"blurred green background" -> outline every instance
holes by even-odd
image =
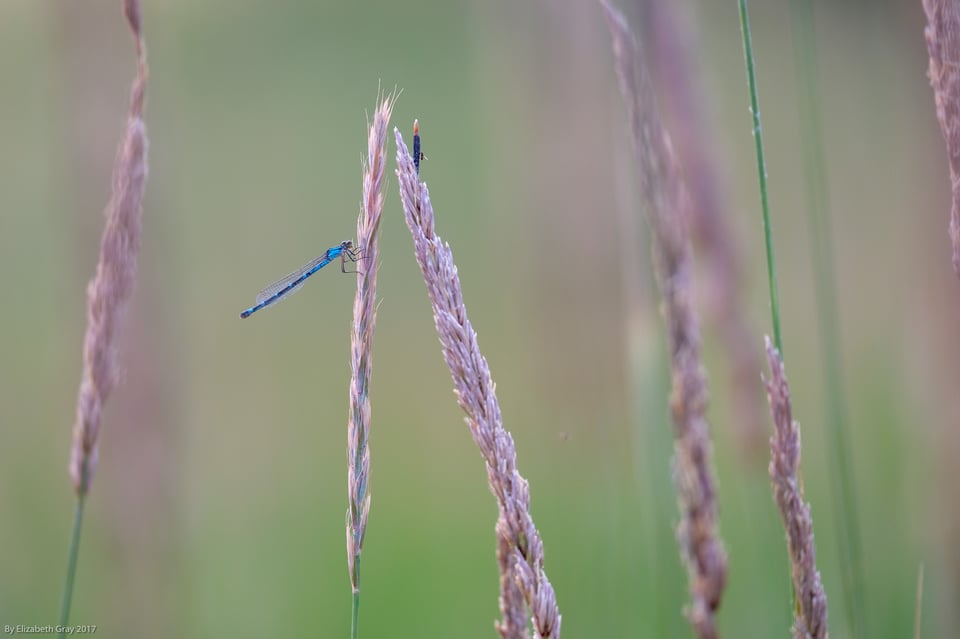
[[[669,473],[668,374],[657,300],[631,283],[649,281],[646,240],[623,232],[623,218],[639,215],[634,163],[607,32],[594,2],[318,2],[145,0],[143,11],[150,66],[147,119],[151,144],[139,279],[122,341],[123,382],[108,404],[83,536],[72,623],[94,623],[104,637],[348,636],[350,608],[344,541],[349,325],[355,278],[324,271],[292,300],[243,322],[236,317],[262,286],[355,232],[368,115],[381,89],[403,88],[392,121],[408,136],[414,117],[420,119],[438,231],[454,248],[470,316],[493,372],[505,421],[515,440],[567,636],[690,637],[682,612],[687,587],[671,532],[678,518]],[[953,637],[960,624],[960,515],[954,461],[960,452],[958,285],[951,271],[947,233],[949,178],[926,73],[920,2],[818,3],[818,49],[848,396],[871,637],[912,637],[917,566],[926,564],[923,637]],[[0,289],[5,290],[0,340],[0,624],[56,624],[73,506],[67,466],[85,323],[85,286],[95,267],[115,148],[121,136],[135,58],[118,2],[6,0],[0,8]],[[391,142],[373,380],[371,510],[362,563],[361,637],[492,637],[497,610],[495,510],[482,463],[455,401],[397,195]],[[751,5],[768,157],[788,372],[804,443],[803,469],[835,639],[846,637],[830,477],[799,141],[788,5],[772,0]],[[729,586],[718,618],[724,637],[787,637],[791,620],[790,584],[782,529],[771,497],[765,459],[746,446],[735,423],[725,351],[707,320],[703,321],[722,533],[730,558]],[[756,179],[736,3],[691,3],[698,28],[704,111],[746,272],[745,297],[758,351],[769,325]]]

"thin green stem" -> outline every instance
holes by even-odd
[[[352,602],[352,612],[351,635],[351,639],[358,639],[358,632],[359,610],[360,596],[359,587],[353,591]],[[358,555],[355,561],[356,561],[356,569],[357,577],[359,574],[359,568],[360,558]]]
[[[801,140],[806,187],[808,228],[809,228],[822,355],[824,394],[832,445],[828,447],[832,483],[839,488],[830,492],[838,531],[846,616],[851,637],[868,636],[864,603],[864,587],[858,513],[852,474],[853,465],[849,434],[842,362],[832,229],[832,213],[828,192],[828,181],[822,142],[813,10],[811,0],[792,0],[790,4],[792,17],[794,47],[801,120]]]
[[[773,334],[774,343],[783,358],[783,349],[780,326],[779,302],[768,198],[767,176],[765,160],[756,80],[755,76],[753,51],[746,0],[739,0],[740,21],[751,104],[751,110],[757,162],[767,263]]]
[[[738,0],[746,70],[751,103],[751,107],[761,202],[765,247],[767,263],[773,337],[774,344],[783,359],[783,347],[780,327],[779,300],[768,196],[767,174],[762,136],[762,130],[751,33],[746,0]],[[799,610],[799,602],[793,580],[789,579],[795,609]]]
[[[69,555],[67,572],[62,599],[59,638],[65,637],[67,623],[68,623],[79,550],[80,534],[82,526],[85,498],[84,493],[79,493],[77,497]]]

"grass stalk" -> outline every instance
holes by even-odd
[[[684,594],[675,588],[668,591],[665,585],[675,563],[669,552],[675,545],[670,522],[676,507],[672,489],[663,487],[662,479],[670,474],[669,457],[663,454],[670,446],[668,425],[670,421],[668,408],[661,399],[669,394],[668,370],[662,363],[668,360],[665,345],[652,322],[656,321],[655,310],[659,301],[652,270],[643,265],[647,256],[642,247],[650,245],[649,228],[637,214],[625,206],[618,206],[617,232],[623,298],[625,302],[625,318],[623,339],[626,346],[625,394],[631,398],[629,414],[633,449],[633,467],[637,491],[646,498],[641,507],[643,512],[652,512],[653,516],[645,518],[645,534],[650,540],[644,547],[649,589],[644,597],[644,608],[652,617],[651,626],[656,637],[673,636],[678,632],[675,616],[665,604]]]
[[[142,203],[147,173],[147,138],[143,115],[147,77],[146,53],[141,28],[140,0],[123,0],[122,9],[135,43],[137,71],[131,90],[125,135],[120,145],[114,162],[111,198],[105,209],[106,223],[102,237],[96,272],[87,289],[87,325],[83,348],[83,372],[78,394],[70,463],[70,474],[77,498],[67,571],[61,605],[60,625],[65,627],[68,623],[78,559],[84,505],[96,467],[98,456],[98,441],[104,405],[118,382],[119,373],[116,355],[120,329],[127,304],[134,288],[141,233]]]
[[[68,564],[61,604],[61,609],[59,625],[61,629],[59,634],[61,638],[65,637],[72,600],[73,590],[78,560],[80,538],[85,504],[85,495],[77,494],[68,560]]]
[[[500,607],[503,619],[495,626],[503,639],[517,639],[527,636],[524,605],[530,612],[536,639],[560,639],[561,619],[554,591],[544,569],[544,551],[542,539],[534,524],[530,509],[530,491],[528,482],[519,472],[516,451],[512,437],[505,428],[488,363],[480,350],[477,335],[470,322],[465,305],[460,280],[451,249],[436,233],[434,214],[428,188],[419,178],[414,161],[398,130],[394,129],[397,145],[397,173],[406,222],[412,236],[416,260],[424,278],[444,356],[452,377],[459,404],[465,413],[467,424],[485,462],[489,487],[497,501],[499,514],[496,526],[498,563],[501,575]]]
[[[355,590],[352,595],[351,631],[351,639],[357,639],[358,637],[359,611],[360,599],[360,594],[359,590]],[[359,576],[359,565],[360,559],[358,556],[356,560],[357,568],[357,573]]]
[[[709,424],[706,418],[707,382],[701,359],[699,323],[693,307],[693,266],[688,227],[690,201],[669,135],[660,118],[650,78],[635,39],[624,17],[605,0],[600,3],[610,29],[618,78],[627,109],[638,166],[638,178],[653,236],[654,262],[668,339],[673,386],[671,398],[674,438],[673,476],[680,512],[680,520],[676,533],[681,557],[687,569],[691,602],[685,614],[700,639],[717,639],[716,615],[726,586],[727,558],[718,533],[716,488],[711,466],[712,450]]]
[[[810,235],[819,338],[821,343],[821,369],[828,429],[831,441],[828,451],[831,482],[836,489],[830,491],[837,531],[847,626],[852,637],[870,636],[864,602],[866,582],[863,576],[861,541],[849,431],[838,310],[831,207],[820,116],[820,103],[815,40],[815,22],[812,3],[808,0],[790,0],[791,20],[799,101],[800,127],[805,183],[808,227]]]
[[[769,379],[764,379],[774,427],[774,434],[770,440],[771,459],[769,468],[774,498],[784,526],[790,563],[795,606],[793,632],[794,639],[828,639],[827,599],[816,564],[816,556],[812,516],[810,506],[804,499],[803,486],[800,476],[801,442],[799,423],[793,419],[790,391],[782,359],[767,337],[766,346],[770,375]]]
[[[748,88],[757,166],[766,259],[774,346],[781,361],[783,360],[783,348],[780,326],[779,299],[768,195],[767,173],[762,133],[762,129],[751,32],[747,4],[746,0],[738,0],[738,6]],[[791,582],[795,610],[799,608],[798,594],[795,584]]]
[[[370,496],[368,489],[370,466],[369,438],[371,421],[371,408],[369,392],[372,369],[372,350],[377,311],[376,291],[379,254],[379,233],[384,200],[387,128],[397,95],[391,95],[380,100],[368,131],[368,153],[364,164],[362,205],[357,224],[357,240],[361,266],[357,270],[357,290],[355,296],[351,337],[351,380],[349,394],[348,435],[348,509],[346,515],[346,544],[348,569],[352,592],[351,637],[357,639],[360,597],[360,559],[369,512]]]
[[[751,106],[751,110],[761,201],[764,236],[767,266],[773,335],[775,346],[782,356],[783,350],[780,323],[779,301],[768,197],[767,173],[764,152],[758,94],[755,72],[755,66],[748,12],[746,0],[738,0],[741,29]]]
[[[688,224],[694,255],[701,264],[704,316],[715,332],[724,349],[733,411],[732,430],[737,437],[741,456],[751,462],[766,458],[768,421],[760,397],[761,391],[756,382],[761,363],[753,329],[747,319],[741,251],[731,223],[732,216],[722,192],[722,181],[702,112],[707,99],[700,81],[697,61],[703,57],[696,28],[682,3],[671,0],[645,0],[643,14],[638,25],[640,46],[649,60],[653,85],[663,106],[662,114],[671,135],[690,199]]]

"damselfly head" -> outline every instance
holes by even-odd
[[[350,250],[353,248],[353,244],[351,240],[346,240],[341,243],[340,248],[346,250]]]

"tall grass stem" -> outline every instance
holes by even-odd
[[[484,459],[489,488],[497,500],[499,515],[496,525],[498,566],[500,570],[500,606],[502,618],[495,626],[503,639],[527,637],[525,613],[529,609],[536,639],[559,639],[562,621],[554,590],[545,572],[543,542],[531,516],[529,483],[519,472],[516,449],[511,435],[503,426],[503,420],[488,362],[480,350],[477,335],[468,317],[458,272],[450,246],[436,233],[434,213],[427,184],[420,181],[413,158],[396,127],[397,173],[406,222],[412,236],[416,260],[423,275],[444,357],[452,377],[458,402],[465,413],[468,428]]]
[[[60,620],[59,625],[61,629],[59,633],[60,638],[65,637],[72,600],[74,582],[78,560],[80,536],[82,527],[85,501],[85,495],[79,493],[76,498],[76,502],[68,560],[68,564],[61,604]]]
[[[870,636],[864,604],[866,583],[863,575],[861,539],[853,473],[854,465],[850,441],[840,333],[832,222],[832,213],[820,115],[820,100],[816,53],[814,9],[811,0],[791,0],[790,4],[796,80],[798,85],[800,127],[808,222],[821,353],[821,368],[827,423],[831,441],[828,451],[831,482],[835,489],[830,491],[840,557],[846,622],[852,637]]]
[[[352,595],[351,633],[351,639],[358,639],[359,606],[360,604],[360,591],[355,591]],[[357,570],[359,574],[359,556],[357,559]]]
[[[369,494],[371,405],[369,394],[373,360],[373,341],[377,312],[376,290],[379,261],[379,235],[384,199],[387,134],[387,128],[396,98],[394,94],[378,98],[378,106],[369,125],[367,156],[364,163],[362,181],[362,203],[357,222],[357,250],[360,256],[357,272],[357,290],[355,295],[351,333],[351,377],[349,396],[347,456],[348,460],[348,508],[346,514],[346,544],[348,569],[352,592],[351,638],[357,639],[360,596],[360,560],[370,506]]]
[[[775,346],[782,356],[783,350],[780,321],[779,301],[768,197],[767,173],[764,152],[758,94],[755,72],[755,65],[746,0],[738,0],[744,54],[751,105],[751,112],[761,201],[764,237],[767,265],[773,334]]]
[[[694,253],[701,265],[704,315],[725,349],[726,370],[723,375],[728,378],[732,405],[731,429],[737,438],[741,455],[750,462],[766,459],[768,419],[762,407],[761,390],[756,382],[761,364],[754,331],[750,324],[743,292],[745,281],[741,250],[732,223],[732,216],[721,186],[723,181],[703,115],[704,104],[708,102],[698,71],[698,63],[703,57],[696,26],[684,3],[673,0],[644,0],[645,9],[638,25],[640,50],[650,62],[652,81],[663,109],[661,113],[670,132],[692,204],[688,208],[688,225]]]
[[[117,356],[119,336],[126,308],[135,285],[142,226],[142,204],[148,170],[147,163],[148,140],[143,115],[148,74],[145,46],[141,28],[141,9],[139,0],[122,0],[122,10],[134,40],[137,66],[130,93],[125,132],[114,161],[110,199],[104,210],[106,220],[95,274],[87,286],[87,324],[84,338],[82,375],[78,392],[69,470],[77,499],[67,572],[61,605],[61,624],[64,633],[68,622],[77,564],[84,505],[97,464],[99,439],[104,405],[121,378]]]
[[[674,441],[673,478],[680,512],[676,533],[681,558],[687,570],[691,602],[684,612],[699,639],[716,639],[719,635],[716,618],[726,585],[727,556],[719,535],[716,487],[712,466],[712,445],[706,412],[708,393],[707,377],[702,363],[699,324],[694,307],[694,274],[688,223],[693,205],[668,132],[661,119],[649,73],[640,48],[623,15],[605,0],[600,3],[611,34],[616,72],[626,106],[638,168],[637,176],[651,230],[655,270],[668,342],[672,380],[671,404]]]

